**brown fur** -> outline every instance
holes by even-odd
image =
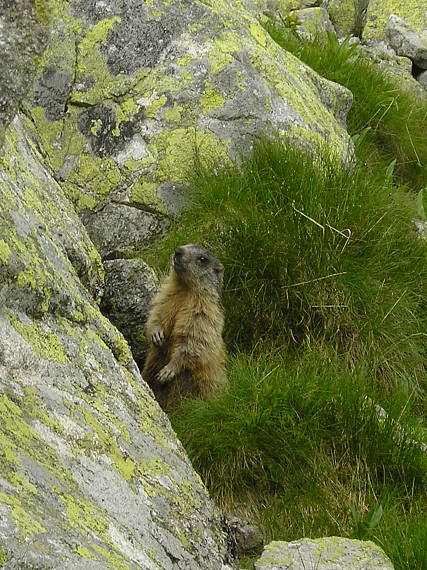
[[[225,349],[222,336],[224,318],[220,303],[223,269],[222,265],[210,252],[197,245],[190,244],[177,248],[173,256],[170,273],[153,300],[146,326],[147,335],[151,342],[142,375],[152,388],[161,406],[166,410],[176,404],[185,396],[208,398],[213,392],[225,383]]]

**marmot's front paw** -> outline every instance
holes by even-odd
[[[151,334],[151,339],[152,343],[157,346],[161,346],[164,342],[165,341],[165,337],[163,329],[160,329]]]
[[[174,368],[169,364],[165,366],[159,371],[159,372],[157,376],[159,383],[164,384],[171,381],[176,374],[176,372]]]

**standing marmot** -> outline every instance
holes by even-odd
[[[198,245],[189,244],[176,248],[172,258],[170,273],[153,300],[146,326],[146,331],[151,344],[142,374],[153,390],[161,406],[166,410],[186,395],[207,397],[225,382],[225,349],[222,337],[224,319],[220,301],[223,273],[223,266],[210,252]]]

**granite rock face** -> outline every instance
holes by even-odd
[[[324,7],[309,7],[299,10],[294,10],[291,16],[296,25],[296,30],[299,35],[307,38],[325,36],[329,33],[335,33],[334,29],[327,11]]]
[[[353,35],[359,35],[361,26],[363,26],[356,3],[352,0],[325,0],[321,3],[327,10],[330,18],[339,37],[345,37]]]
[[[101,313],[95,300],[103,291],[103,269],[101,261],[71,203],[43,164],[43,156],[30,136],[32,124],[24,118],[15,118],[6,134],[0,178],[0,413],[2,420],[0,426],[0,557],[3,569],[44,568],[63,570],[115,568],[138,569],[217,569],[222,567],[225,547],[221,525],[205,490],[171,429],[168,421],[141,377],[123,337]]]
[[[402,19],[393,14],[388,18],[387,32],[390,45],[393,47],[398,55],[409,58],[421,69],[427,70],[427,16],[425,25],[426,29],[418,33]]]
[[[101,304],[101,310],[123,334],[129,343],[134,358],[139,364],[143,363],[147,346],[143,324],[147,318],[151,300],[159,285],[159,280],[150,267],[140,259],[118,259],[105,262],[105,289]]]
[[[290,542],[273,542],[266,546],[261,557],[255,564],[255,570],[393,570],[393,565],[380,548],[372,542],[355,540],[338,537],[327,537],[314,540],[306,539]]]
[[[46,41],[47,35],[46,31],[37,19],[36,8],[34,0],[1,1],[0,8],[0,148],[2,143],[5,129],[14,116],[19,104],[30,88],[35,69],[34,58],[42,52]]]
[[[313,147],[327,140],[331,151],[344,159],[351,150],[351,142],[344,128],[343,120],[351,103],[351,94],[345,89],[322,78],[276,44],[258,22],[259,12],[238,1],[211,2],[115,0],[108,3],[82,0],[55,0],[60,18],[54,22],[49,44],[39,70],[33,95],[31,116],[50,167],[79,212],[96,211],[98,221],[108,205],[111,217],[128,221],[146,243],[164,229],[168,216],[179,210],[182,197],[181,189],[195,156],[205,164],[230,161],[251,150],[252,141],[261,135],[279,133],[291,143],[304,147]],[[103,257],[117,254],[125,247],[138,248],[140,244],[131,239],[124,222],[113,231],[104,222],[92,222],[88,228]],[[138,205],[141,209],[138,214],[122,204]]]

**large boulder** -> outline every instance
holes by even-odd
[[[60,16],[54,25],[49,44],[40,67],[34,92],[31,115],[36,133],[54,175],[80,212],[94,211],[105,218],[129,220],[148,244],[161,230],[176,208],[175,200],[182,201],[182,185],[195,157],[203,163],[227,162],[250,150],[253,139],[278,132],[291,143],[303,147],[324,146],[326,140],[331,152],[344,159],[351,150],[351,142],[345,129],[345,117],[351,102],[351,94],[345,89],[322,78],[274,42],[259,23],[257,11],[236,0],[225,3],[189,2],[182,0],[141,2],[137,0],[102,2],[82,0],[57,0]],[[126,224],[109,223],[98,222],[90,235],[105,257],[119,257],[130,247],[140,248],[141,244],[129,239]],[[130,208],[128,204],[139,207],[139,213]]]
[[[363,32],[363,40],[368,50],[375,59],[379,58],[386,71],[391,73],[397,80],[399,87],[411,91],[415,97],[426,97],[421,83],[417,82],[414,77],[427,67],[427,4],[422,0],[413,0],[406,2],[399,0],[370,0],[367,8],[366,23]],[[404,70],[408,62],[410,70]],[[384,58],[382,54],[390,54]]]
[[[328,537],[316,539],[303,539],[291,542],[273,542],[266,546],[262,555],[255,565],[255,570],[393,570],[393,566],[380,547],[369,541],[361,541],[338,537]]]
[[[29,119],[16,117],[6,134],[0,176],[0,563],[4,570],[20,570],[32,568],[65,570],[118,568],[151,570],[170,569],[219,570],[222,566],[226,551],[221,524],[205,490],[169,424],[140,375],[124,338],[100,312],[96,300],[103,292],[103,267],[99,257],[71,203],[45,165],[37,143],[27,136],[31,129]]]

